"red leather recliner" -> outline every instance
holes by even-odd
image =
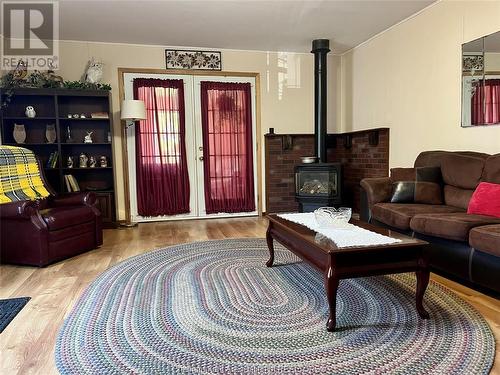
[[[102,244],[102,230],[101,213],[95,206],[96,198],[94,193],[87,192],[62,194],[56,195],[45,180],[39,161],[38,165],[45,188],[52,194],[48,197],[38,200],[25,200],[0,204],[0,231],[1,237],[0,262],[5,263],[38,266],[45,266],[52,263],[98,247]]]

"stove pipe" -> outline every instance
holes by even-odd
[[[327,54],[330,52],[328,39],[317,39],[312,42],[312,52],[314,55],[314,60],[315,98],[315,104],[314,108],[315,116],[315,151],[320,163],[325,163],[327,158],[326,146],[327,132]]]

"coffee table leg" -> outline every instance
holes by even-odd
[[[335,330],[336,324],[336,301],[337,291],[339,284],[339,279],[335,272],[335,271],[331,264],[330,264],[325,274],[325,286],[329,308],[329,317],[326,324],[327,330],[331,332]]]
[[[419,314],[421,318],[425,319],[429,319],[429,314],[423,306],[423,298],[429,281],[430,271],[429,273],[428,260],[426,254],[424,253],[422,248],[418,264],[419,262],[419,268],[416,272],[417,283],[416,292],[416,307]]]
[[[267,267],[272,267],[274,260],[274,248],[273,239],[271,235],[271,230],[272,224],[270,221],[266,234],[266,238],[267,244],[269,251],[270,257],[266,264]]]

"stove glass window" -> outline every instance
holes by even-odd
[[[307,196],[333,196],[337,195],[338,184],[336,171],[298,171],[295,176],[296,186],[296,191],[298,195]]]

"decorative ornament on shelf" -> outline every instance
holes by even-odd
[[[173,50],[165,49],[166,65],[166,69],[181,69],[204,70],[222,70],[221,55],[221,51],[208,51],[186,50]]]
[[[29,118],[35,118],[36,116],[36,112],[33,106],[27,106],[25,110],[25,115]]]
[[[74,160],[73,156],[68,156],[67,161],[67,168],[73,168],[74,164]]]
[[[82,168],[87,168],[88,164],[88,160],[89,160],[88,156],[84,153],[82,152],[79,156],[79,167]]]
[[[65,81],[63,84],[63,88],[73,90],[97,90],[110,91],[111,89],[111,85],[102,83],[94,83],[78,81]]]
[[[74,142],[74,138],[73,140],[71,133],[70,126],[67,126],[66,141],[66,143],[72,143]]]
[[[88,82],[92,84],[98,84],[101,82],[103,75],[103,63],[100,61],[93,57],[91,57],[93,58],[89,61],[85,76],[85,82]]]
[[[21,144],[22,144],[25,142],[26,138],[26,133],[24,124],[14,124],[13,135],[13,137],[16,143]]]
[[[92,130],[91,132],[87,132],[87,133],[84,138],[84,143],[93,143],[92,137],[91,136],[93,132]]]
[[[57,138],[55,124],[47,124],[46,127],[45,136],[48,144],[49,143],[55,143],[55,142]]]
[[[89,167],[91,168],[95,168],[97,163],[96,160],[97,159],[93,156],[90,156],[89,161]]]
[[[26,63],[26,62],[21,59],[20,58],[16,67],[12,72],[12,76],[14,80],[20,81],[25,79],[28,73],[28,67]]]
[[[99,157],[99,163],[101,168],[104,168],[108,166],[108,164],[107,157],[103,155]]]

